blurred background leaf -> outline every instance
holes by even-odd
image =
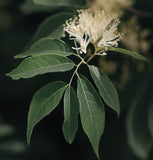
[[[53,0],[33,0],[34,3],[48,6],[65,6],[74,7],[72,6],[77,7],[81,7],[86,5],[86,0],[55,0],[57,1]]]
[[[151,90],[152,89],[153,89],[150,83],[151,79],[150,74],[149,75],[145,77],[145,80],[143,85],[138,91],[137,89],[137,94],[128,112],[127,121],[127,126],[128,142],[130,146],[136,155],[142,159],[147,159],[150,153],[152,148],[153,142],[151,135],[149,131],[148,120],[148,116],[149,104],[152,99],[153,95],[151,94],[149,94]]]

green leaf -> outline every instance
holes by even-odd
[[[34,3],[43,5],[52,6],[70,6],[68,7],[72,6],[70,7],[76,7],[85,6],[86,2],[86,0],[55,0],[57,1],[53,0],[33,0],[34,2]]]
[[[44,13],[49,12],[49,14],[52,10],[52,12],[58,9],[58,7],[52,6],[46,6],[38,5],[33,2],[33,0],[25,0],[27,1],[23,1],[25,2],[21,4],[20,8],[22,11],[23,12],[27,14],[35,13],[46,12]]]
[[[117,92],[115,88],[110,80],[105,73],[100,70],[102,69],[95,67],[97,66],[89,66],[90,72],[93,79],[98,89],[101,96],[106,104],[115,111],[116,111],[119,117],[120,111],[120,106]]]
[[[30,141],[33,129],[36,124],[42,119],[46,116],[51,113],[59,103],[63,95],[64,90],[65,91],[67,84],[63,82],[52,82],[46,85],[42,88],[36,92],[33,98],[31,103],[30,108],[28,115],[28,120],[27,137],[27,143],[30,144]]]
[[[63,24],[65,24],[66,20],[67,20],[73,16],[73,14],[65,12],[60,12],[62,13],[59,13],[48,18],[42,23],[40,25],[36,32],[29,45],[33,44],[36,41],[42,38],[48,37],[52,38],[59,39],[62,37],[63,33]]]
[[[149,125],[149,129],[153,139],[153,98],[149,106],[149,114],[148,119]]]
[[[107,46],[108,51],[113,51],[125,54],[132,56],[140,60],[144,61],[148,61],[149,60],[145,57],[135,52],[124,49],[120,48],[108,47]]]
[[[6,75],[12,77],[12,79],[17,80],[21,78],[29,78],[38,75],[50,72],[61,72],[70,70],[74,67],[74,63],[69,59],[65,57],[59,55],[49,54],[45,54],[41,55],[37,55],[32,57],[27,58],[21,62],[21,64],[15,69],[11,72]]]
[[[40,40],[35,43],[26,51],[22,53],[15,56],[14,58],[24,58],[30,56],[41,54],[49,53],[51,54],[55,54],[55,53],[59,55],[66,56],[70,55],[72,52],[70,54],[69,50],[70,51],[68,44],[67,46],[64,41],[56,39],[44,38]]]
[[[105,116],[104,105],[100,97],[92,85],[85,77],[81,75],[78,80],[78,84],[77,93],[80,105],[80,111],[81,121],[83,128],[83,129],[87,135],[97,156],[99,158],[98,150],[101,136],[103,134],[105,122]]]
[[[149,91],[150,94],[150,88],[151,87],[147,88],[148,92],[144,91],[147,90],[142,88],[145,86],[143,86],[140,88],[144,90],[141,90],[137,91],[137,97],[135,97],[135,99],[129,110],[127,118],[127,130],[128,142],[130,147],[135,155],[141,159],[146,159],[148,158],[150,153],[151,153],[152,144],[153,144],[152,138],[149,130],[148,123],[148,109],[150,98],[153,98],[149,96],[148,91]]]
[[[65,138],[67,142],[71,144],[72,143],[75,136],[76,132],[78,128],[78,120],[79,108],[79,104],[78,99],[73,88],[72,87],[68,87],[65,93],[64,98],[64,118],[63,127],[62,127]]]

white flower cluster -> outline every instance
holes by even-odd
[[[73,49],[81,51],[79,52],[81,53],[86,53],[88,44],[91,43],[95,46],[98,47],[103,47],[112,46],[117,47],[118,45],[118,41],[119,41],[121,37],[120,33],[117,32],[117,27],[119,23],[119,19],[116,18],[116,16],[110,16],[106,15],[104,11],[100,11],[100,10],[94,12],[94,13],[89,9],[85,9],[87,10],[78,10],[78,16],[76,16],[73,20],[72,18],[67,21],[66,20],[66,25],[64,25],[64,29],[69,35],[71,40],[75,40],[74,41],[76,45],[76,41],[80,45],[79,47],[75,46],[75,49],[73,46]]]

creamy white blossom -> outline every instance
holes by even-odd
[[[120,22],[119,23],[119,19],[117,19],[115,15],[111,16],[106,15],[104,11],[100,11],[100,10],[94,12],[94,13],[89,9],[85,9],[87,10],[78,10],[78,16],[76,16],[73,20],[72,18],[67,21],[66,20],[66,25],[64,26],[64,30],[69,34],[70,38],[70,39],[75,41],[75,44],[79,43],[79,47],[76,45],[72,48],[80,51],[80,53],[86,53],[88,44],[91,43],[97,48],[98,47],[103,47],[112,46],[116,47],[118,46],[118,42],[120,39],[121,38],[120,33],[117,32],[117,27]]]

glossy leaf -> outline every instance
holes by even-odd
[[[91,66],[93,65],[89,66],[90,72],[93,79],[98,89],[101,96],[106,104],[115,111],[116,111],[118,115],[119,117],[120,111],[120,106],[117,92],[115,88],[110,80],[105,73],[101,71],[101,69],[95,66]]]
[[[34,43],[36,41],[42,38],[48,37],[52,38],[59,39],[62,37],[63,33],[63,24],[65,24],[66,20],[67,20],[73,16],[71,13],[66,12],[63,12],[59,13],[48,18],[42,23],[40,25],[36,32],[29,45]]]
[[[31,103],[29,112],[28,116],[28,120],[27,137],[27,143],[30,144],[31,135],[34,127],[38,122],[53,111],[53,109],[55,109],[59,103],[61,99],[66,88],[66,83],[62,82],[51,82],[36,92],[33,98]]]
[[[24,58],[30,56],[41,54],[49,53],[51,54],[55,54],[55,53],[63,56],[67,56],[71,54],[69,51],[70,51],[69,46],[65,44],[66,43],[62,41],[57,39],[44,38],[40,40],[33,44],[30,48],[30,49],[22,53],[15,56],[15,58]]]
[[[120,48],[108,47],[107,46],[108,51],[113,51],[125,54],[132,56],[140,60],[144,61],[148,61],[149,60],[145,57],[135,52],[124,49]]]
[[[6,75],[12,77],[12,79],[16,80],[22,78],[29,78],[38,75],[50,72],[61,72],[70,70],[74,67],[74,63],[69,59],[65,57],[53,54],[45,54],[41,55],[37,55],[32,57],[30,57],[22,61],[20,65],[15,69],[11,72]]]
[[[78,128],[78,120],[79,108],[79,104],[78,99],[74,90],[72,87],[68,87],[65,93],[64,98],[64,118],[63,127],[62,127],[65,138],[68,143],[72,143],[75,136],[76,132]]]
[[[105,122],[105,116],[104,105],[100,97],[97,92],[89,81],[85,77],[81,75],[78,79],[78,84],[77,93],[80,105],[80,111],[81,121],[83,128],[83,129],[87,135],[97,156],[99,158],[98,150],[101,136],[103,134]]]

